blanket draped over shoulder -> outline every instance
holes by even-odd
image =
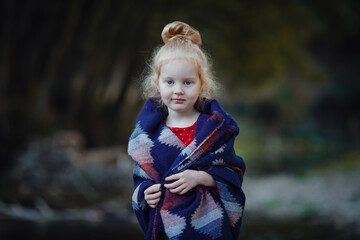
[[[239,128],[233,119],[220,106],[216,100],[205,99],[199,108],[200,115],[197,121],[194,140],[187,146],[163,123],[168,114],[157,103],[160,98],[149,98],[139,116],[135,128],[130,138],[128,146],[128,153],[136,163],[133,174],[135,189],[132,199],[132,206],[147,239],[238,239],[245,200],[245,196],[241,188],[245,166],[243,159],[236,155],[233,147],[235,138],[239,132]],[[202,186],[198,186],[183,195],[172,193],[163,186],[166,177],[181,172],[187,169],[202,170],[212,175],[217,185],[217,189]],[[156,208],[150,208],[144,199],[144,189],[156,183],[161,183],[162,194],[161,199]]]

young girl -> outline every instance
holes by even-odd
[[[244,194],[241,188],[245,166],[243,160],[235,154],[233,147],[234,141],[239,131],[237,124],[220,106],[216,100],[210,98],[216,90],[217,86],[211,77],[207,58],[199,46],[201,42],[200,33],[183,22],[174,22],[165,26],[162,34],[162,38],[165,44],[154,55],[149,77],[145,79],[144,88],[146,93],[149,98],[138,117],[137,123],[128,143],[128,153],[136,163],[133,174],[135,189],[132,199],[133,208],[147,239],[238,239],[245,200]]]

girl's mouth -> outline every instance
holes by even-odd
[[[184,99],[177,98],[172,100],[175,101],[177,103],[182,103],[186,100]]]

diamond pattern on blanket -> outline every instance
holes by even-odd
[[[170,240],[178,240],[186,226],[186,221],[184,217],[179,216],[175,214],[171,214],[168,210],[161,210],[161,216],[164,224],[164,228],[167,235]]]
[[[225,143],[224,145],[219,148],[219,149],[214,152],[214,154],[216,154],[223,153],[227,147],[227,146]]]
[[[227,185],[218,181],[216,181],[217,187],[218,187],[220,196],[223,203],[229,219],[230,223],[230,224],[233,228],[239,220],[242,216],[243,210],[243,206],[241,206],[238,202],[232,195],[228,189]]]
[[[151,177],[149,176],[148,175],[137,163],[134,168],[133,175],[139,177],[143,179],[147,179],[151,180]]]
[[[184,149],[186,146],[169,128],[165,126],[162,130],[158,139],[161,143],[169,146],[173,146],[180,149]]]
[[[223,159],[221,158],[217,159],[216,159],[212,161],[212,164],[215,165],[221,166],[225,165],[225,163]]]
[[[191,217],[191,224],[194,229],[204,234],[209,235],[212,239],[216,239],[222,235],[221,231],[223,222],[223,213],[221,209],[221,206],[216,203],[209,193],[203,194],[199,205],[195,212]]]
[[[140,184],[135,190],[132,196],[132,206],[134,210],[145,209],[146,205],[145,200],[142,200],[139,204],[138,199],[138,192],[139,194]]]
[[[169,188],[168,190],[167,188],[165,191],[165,196],[162,209],[165,210],[167,210],[179,204],[185,200],[186,198],[186,196],[177,194],[175,193],[170,192]]]
[[[152,141],[149,137],[141,127],[139,121],[136,126],[134,131],[130,137],[130,140],[128,146],[128,152],[132,157],[133,159],[137,159],[137,161],[141,166],[141,164],[152,163],[154,159],[153,158],[150,153],[151,149],[154,145]]]
[[[182,150],[181,155],[183,156],[187,156],[191,154],[197,147],[197,142],[195,138],[186,148]]]

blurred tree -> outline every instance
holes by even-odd
[[[85,136],[89,147],[126,142],[141,103],[138,81],[154,46],[161,44],[160,34],[164,25],[174,20],[182,20],[199,29],[202,34],[205,48],[213,57],[216,74],[229,92],[233,104],[240,102],[257,105],[255,109],[272,111],[271,121],[278,125],[273,132],[291,125],[313,114],[311,107],[321,113],[323,98],[336,93],[343,82],[347,82],[344,95],[336,95],[343,99],[358,79],[354,69],[359,69],[359,53],[359,1],[354,0],[334,1],[314,1],[280,0],[276,1],[196,0],[188,2],[156,0],[118,1],[114,0],[100,1],[91,0],[57,1],[37,0],[33,1],[3,0],[1,4],[0,61],[0,152],[3,166],[10,162],[16,151],[32,136],[42,134],[46,135],[60,129],[79,129]],[[358,111],[353,106],[354,97],[348,97],[349,101],[342,102],[353,112],[350,129],[357,129]],[[254,111],[253,118],[267,114]],[[324,88],[330,81],[335,88]],[[313,121],[321,121],[315,117]]]

